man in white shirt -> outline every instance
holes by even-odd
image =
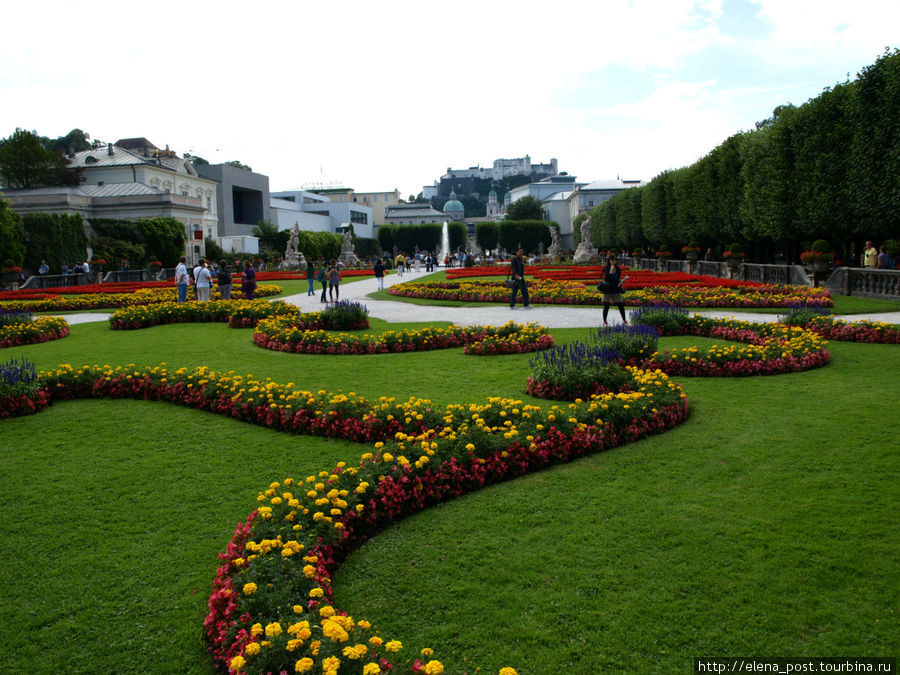
[[[175,279],[178,291],[178,297],[177,302],[182,303],[186,301],[187,295],[187,290],[189,283],[189,279],[186,264],[186,257],[182,256],[179,263],[175,269]]]

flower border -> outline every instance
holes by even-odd
[[[446,328],[428,327],[356,336],[342,332],[334,334],[321,330],[310,330],[292,316],[277,316],[258,322],[253,339],[258,346],[275,351],[311,354],[348,355],[398,353],[450,348],[464,345],[466,355],[496,355],[531,352],[553,346],[554,340],[545,327],[534,324],[521,325],[511,321],[498,328],[493,326],[464,326],[452,325]]]
[[[12,324],[0,327],[0,348],[14,347],[29,344],[41,343],[63,338],[69,336],[69,326],[63,317],[44,316],[35,318],[31,321]]]

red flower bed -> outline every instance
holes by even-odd
[[[737,288],[741,287],[754,288],[763,287],[761,283],[718,278],[701,275],[696,275],[679,272],[656,272],[648,270],[636,270],[622,267],[623,276],[628,275],[628,281],[624,284],[628,290],[636,290],[658,286],[683,286],[725,288]],[[534,279],[543,279],[559,281],[583,281],[586,286],[595,285],[602,279],[604,267],[599,265],[581,265],[577,266],[526,266],[525,273]],[[447,270],[447,279],[452,280],[488,276],[505,277],[508,273],[508,267],[484,266]]]
[[[48,407],[51,403],[51,395],[45,387],[27,395],[9,396],[0,396],[0,419],[29,415],[34,414]]]

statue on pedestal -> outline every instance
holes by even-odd
[[[301,252],[298,251],[299,237],[299,227],[297,222],[291,230],[282,265],[283,269],[290,271],[306,268],[306,262]]]
[[[559,232],[557,227],[551,225],[550,229],[551,241],[548,251],[551,261],[557,260],[560,254],[559,237]]]
[[[349,226],[344,234],[344,238],[341,251],[339,258],[343,262],[345,266],[351,266],[357,264],[359,260],[355,253],[352,238],[352,230]]]
[[[582,238],[576,249],[573,260],[574,264],[584,264],[592,262],[598,255],[598,250],[593,244],[591,240],[591,218],[589,214],[581,225]]]

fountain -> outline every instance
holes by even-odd
[[[441,244],[436,255],[436,261],[437,265],[443,265],[445,256],[450,253],[449,234],[448,223],[445,221],[443,222]]]

